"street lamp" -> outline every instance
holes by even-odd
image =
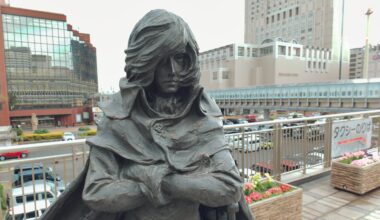
[[[369,48],[368,42],[369,28],[369,21],[370,15],[374,12],[369,8],[365,14],[367,17],[366,29],[365,44],[364,62],[363,67],[363,78],[368,80],[369,79],[368,72],[368,66]]]

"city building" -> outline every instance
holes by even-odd
[[[37,115],[39,126],[71,126],[77,123],[91,122],[91,102],[89,98],[98,91],[96,49],[91,43],[89,34],[81,33],[68,24],[65,15],[61,14],[10,7],[3,3],[0,7],[0,113],[0,126],[19,125],[26,127],[30,127],[32,113]]]
[[[341,30],[342,26],[342,0],[245,0],[245,44],[233,44],[203,52],[200,59],[202,76],[201,81],[207,89],[219,89],[263,85],[297,83],[334,81],[342,79],[348,79],[349,50],[342,42]]]
[[[329,48],[332,53],[333,59],[338,59],[340,55],[341,42],[342,12],[343,0],[245,0],[245,43],[261,44],[264,40],[279,37],[287,41],[294,40],[300,44],[312,46],[318,48]],[[348,57],[348,49],[346,52]]]
[[[278,38],[273,40],[267,40],[262,44],[258,45],[250,44],[233,44],[200,53],[199,59],[201,72],[201,84],[208,89],[220,89],[246,87],[251,86],[295,83],[318,82],[326,82],[338,80],[339,68],[339,61],[332,59],[332,52],[328,49],[319,49],[302,45],[295,42],[284,42],[282,39]],[[341,77],[348,80],[348,64],[343,65],[343,73],[347,73]]]
[[[364,47],[362,48],[354,48],[350,50],[350,58],[349,75],[350,79],[355,79],[364,77],[363,76],[364,52]],[[368,64],[368,77],[371,78],[379,78],[380,76],[380,44],[379,44],[375,46],[370,45],[369,49]]]

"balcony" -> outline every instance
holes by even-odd
[[[341,122],[367,119],[372,122],[371,130],[372,134],[370,148],[379,148],[378,141],[380,121],[380,111],[366,111],[313,117],[290,119],[235,125],[228,125],[224,127],[226,143],[229,147],[242,176],[245,178],[258,172],[269,173],[279,180],[298,185],[304,189],[303,202],[304,208],[303,215],[304,219],[327,218],[339,216],[343,219],[348,216],[345,211],[355,207],[351,212],[359,212],[354,215],[360,218],[367,216],[380,216],[380,214],[373,211],[380,208],[380,190],[376,190],[363,197],[354,195],[331,188],[329,184],[329,172],[334,154],[332,140],[334,132],[332,129],[335,122]],[[89,151],[84,139],[80,140],[20,145],[7,147],[0,147],[0,154],[5,152],[14,151],[28,150],[30,157],[0,161],[0,182],[8,198],[7,202],[8,210],[0,210],[0,216],[8,215],[10,219],[20,219],[40,216],[45,210],[65,189],[82,170],[85,165]],[[309,180],[320,176],[324,177],[311,181]],[[321,208],[316,209],[314,203],[318,204]]]

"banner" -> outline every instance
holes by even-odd
[[[346,121],[341,121],[333,122],[332,129],[332,158],[336,158],[347,152],[353,152],[370,148],[371,144],[372,130],[372,119],[368,118],[363,119],[359,119]]]

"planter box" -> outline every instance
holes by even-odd
[[[363,167],[346,164],[341,163],[333,160],[331,171],[331,186],[348,191],[359,194],[363,194],[376,188],[380,186],[380,162],[376,162],[372,164]]]
[[[278,220],[283,219],[302,220],[302,188],[297,188],[292,191],[284,193],[280,195],[259,201],[249,205],[252,213],[255,217],[255,220],[263,220],[274,219]]]

